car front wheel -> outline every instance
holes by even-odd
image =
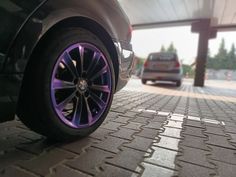
[[[58,140],[69,140],[80,137],[86,136],[96,130],[103,122],[110,108],[112,102],[114,90],[114,71],[110,56],[105,46],[96,35],[84,29],[77,28],[75,29],[66,29],[54,34],[43,43],[48,46],[42,46],[36,58],[32,58],[27,70],[22,89],[22,93],[20,97],[19,116],[23,123],[33,130],[50,138]]]

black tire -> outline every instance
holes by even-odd
[[[179,87],[182,85],[182,81],[180,80],[178,81],[176,81],[176,86]]]
[[[143,79],[141,79],[142,84],[146,84],[147,80]]]
[[[44,42],[47,46],[42,46],[38,49],[37,56],[32,56],[26,70],[20,95],[18,107],[18,115],[21,121],[27,126],[34,131],[57,141],[67,141],[86,136],[94,131],[102,124],[108,113],[112,102],[114,91],[114,70],[111,58],[105,46],[97,36],[87,30],[79,28],[75,28],[71,29],[64,29],[50,35]],[[69,126],[63,122],[56,111],[52,102],[51,86],[53,71],[59,57],[63,51],[73,44],[77,43],[87,43],[91,44],[99,49],[106,59],[108,64],[109,72],[111,76],[110,95],[107,99],[107,103],[96,122],[86,127],[74,128]],[[83,114],[81,107],[81,115]],[[78,82],[75,89],[77,89]]]

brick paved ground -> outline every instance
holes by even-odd
[[[48,141],[44,138],[27,129],[20,121],[14,121],[0,124],[0,176],[9,177],[36,177],[42,176],[63,177],[67,176],[72,177],[83,177],[87,176],[108,177],[133,177],[137,176],[150,177],[168,177],[172,176],[189,177],[236,177],[236,90],[212,87],[196,88],[187,83],[180,88],[177,88],[169,86],[157,85],[142,86],[134,91],[131,89],[121,91],[115,95],[111,110],[106,120],[100,128],[90,136],[81,140],[67,144],[56,144]],[[153,93],[141,92],[150,89]]]

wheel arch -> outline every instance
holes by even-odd
[[[48,38],[50,38],[50,34],[54,33],[55,31],[67,28],[74,28],[78,27],[83,28],[93,33],[103,42],[107,49],[111,57],[114,68],[115,76],[115,88],[116,88],[118,80],[119,74],[119,67],[115,67],[115,66],[119,66],[119,58],[116,47],[113,41],[111,36],[109,34],[100,24],[93,20],[89,18],[85,17],[69,17],[58,22],[49,28],[42,36],[33,49],[26,67],[26,69],[30,62],[30,58],[34,58],[37,54],[40,51],[47,41]]]

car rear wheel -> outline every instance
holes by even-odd
[[[177,81],[176,82],[176,86],[179,87],[181,86],[182,82],[181,80]]]
[[[143,79],[141,80],[142,84],[146,84],[147,80]]]
[[[23,123],[33,130],[50,138],[58,140],[69,140],[80,137],[86,136],[96,130],[104,120],[110,108],[112,102],[114,90],[114,71],[110,56],[106,48],[97,36],[84,29],[76,28],[78,29],[68,29],[58,32],[50,37],[45,44],[48,45],[42,47],[37,57],[32,59],[33,60],[29,65],[23,84],[19,107],[19,116]]]

